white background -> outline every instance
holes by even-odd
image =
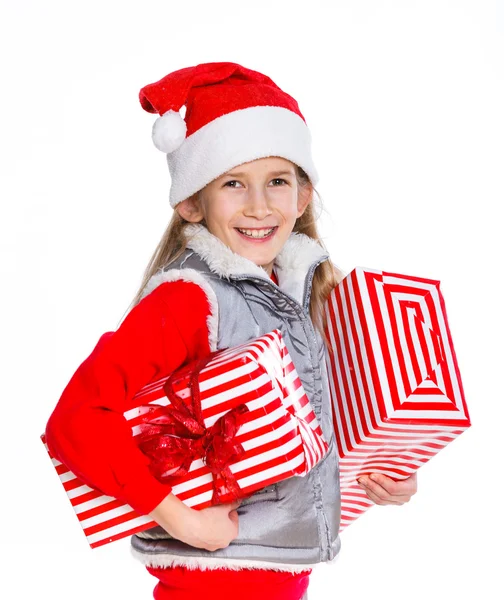
[[[142,110],[137,98],[140,88],[179,68],[212,61],[232,61],[263,72],[296,98],[311,130],[325,209],[321,227],[333,260],[347,271],[358,265],[440,280],[473,426],[419,471],[419,493],[404,507],[375,507],[343,533],[341,557],[331,567],[323,566],[312,577],[310,600],[345,598],[497,598],[502,587],[502,477],[501,472],[503,412],[502,217],[504,190],[504,9],[502,1],[341,1],[169,2],[14,0],[2,3],[0,18],[1,93],[0,132],[2,178],[0,237],[1,260],[2,424],[1,596],[5,598],[150,599],[154,580],[129,554],[127,540],[91,552],[38,436],[68,380],[105,330],[114,330],[140,284],[142,273],[170,217],[168,168],[149,138],[154,117]]]

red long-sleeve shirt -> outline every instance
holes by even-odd
[[[148,515],[171,491],[171,487],[156,480],[149,471],[147,457],[138,449],[123,413],[130,408],[133,396],[147,383],[170,373],[184,363],[206,355],[209,351],[207,320],[211,309],[204,291],[194,283],[177,281],[163,283],[138,303],[127,316],[116,332],[109,332],[102,335],[93,351],[78,368],[64,390],[46,426],[46,441],[51,453],[91,487],[126,502],[139,513]],[[288,573],[259,569],[237,571],[224,569],[205,571],[187,571],[183,566],[167,569],[148,569],[161,580],[156,592],[160,598],[166,593],[171,598],[189,598],[200,594],[200,588],[208,595],[217,591],[222,596],[223,588],[229,589],[245,584],[251,599],[268,590],[271,598],[281,600],[300,598],[307,588],[310,569],[300,573]],[[278,282],[273,273],[272,280]]]
[[[164,282],[140,301],[130,312],[117,330],[103,335],[90,355],[78,368],[64,390],[46,426],[46,439],[50,452],[87,484],[105,494],[124,501],[140,514],[149,514],[171,491],[171,487],[156,480],[148,470],[148,458],[138,449],[123,413],[132,407],[131,401],[136,392],[152,380],[165,376],[186,362],[209,353],[207,319],[210,309],[205,293],[197,284],[183,281]]]

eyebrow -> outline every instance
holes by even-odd
[[[268,173],[269,176],[273,176],[288,175],[294,176],[294,173],[291,171],[285,170],[282,170],[278,171],[272,171]],[[232,173],[227,173],[222,176],[237,177],[243,177],[247,175],[247,173],[241,172],[230,172]]]

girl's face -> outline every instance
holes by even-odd
[[[302,215],[311,199],[311,186],[299,188],[296,176],[296,166],[286,159],[275,157],[266,157],[242,164],[219,177],[206,186],[198,194],[179,203],[176,208],[181,216],[188,221],[195,222],[205,220],[208,230],[233,251],[262,267],[271,275],[274,260],[283,247],[293,229],[296,219]]]

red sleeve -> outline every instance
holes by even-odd
[[[205,293],[194,283],[178,281],[163,283],[143,299],[132,309],[116,332],[107,333],[102,336],[91,354],[79,367],[64,390],[46,426],[46,441],[51,453],[87,484],[105,494],[124,501],[140,514],[149,514],[171,491],[171,487],[157,481],[148,470],[149,460],[137,447],[123,413],[131,407],[131,399],[144,385],[173,371],[184,363],[209,353],[207,321],[209,306]]]

